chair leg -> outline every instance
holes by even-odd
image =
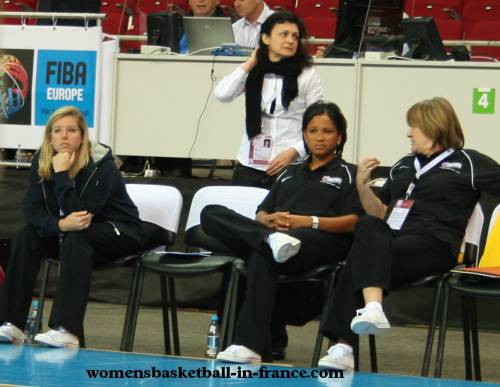
[[[233,287],[229,309],[227,332],[226,336],[229,344],[233,342],[234,337],[234,333],[236,320],[236,315],[238,295],[240,275],[239,271],[235,268],[234,274]]]
[[[472,380],[472,369],[471,358],[470,335],[470,310],[469,306],[468,297],[462,295],[461,299],[462,305],[463,331],[464,352],[465,370],[465,376],[466,380]]]
[[[369,344],[370,354],[371,372],[377,373],[378,371],[376,348],[376,346],[375,335],[369,335]]]
[[[178,328],[177,307],[176,303],[175,286],[173,277],[168,277],[168,289],[170,304],[171,315],[172,327],[172,332],[174,348],[174,355],[180,356],[179,332]]]
[[[313,356],[311,362],[311,367],[317,367],[319,360],[324,336],[322,335],[321,330],[321,326],[323,322],[326,318],[328,314],[328,301],[333,295],[334,290],[337,276],[339,269],[335,269],[332,273],[328,282],[327,286],[327,290],[324,299],[325,301],[319,323],[318,328],[315,345],[313,352]]]
[[[170,355],[171,353],[170,336],[169,313],[168,309],[169,307],[169,299],[166,282],[166,278],[164,276],[160,276],[161,297],[162,305],[163,324],[164,336],[164,350],[165,354]]]
[[[136,328],[139,309],[142,292],[144,277],[145,274],[143,266],[140,263],[137,268],[137,275],[136,280],[132,283],[133,289],[133,296],[131,300],[130,312],[129,318],[129,322],[127,325],[127,330],[125,338],[124,347],[124,351],[128,352],[132,352],[135,336]],[[123,342],[123,336],[122,338],[122,344]]]
[[[429,373],[430,363],[432,354],[432,350],[435,332],[438,318],[441,301],[441,291],[443,284],[444,279],[441,279],[436,286],[436,289],[434,297],[432,317],[431,323],[428,330],[426,343],[423,362],[421,376],[427,377]]]
[[[356,343],[353,347],[354,365],[354,369],[355,371],[359,371],[359,362],[360,348],[359,337],[357,341],[356,339]]]
[[[222,320],[221,322],[220,337],[218,345],[218,352],[220,352],[224,349],[230,344],[230,340],[228,336],[228,330],[230,310],[231,306],[232,298],[234,294],[234,287],[235,267],[233,263],[228,284],[226,291]]]
[[[441,314],[440,328],[437,348],[436,355],[435,372],[434,377],[439,378],[441,377],[442,370],[443,356],[445,342],[445,338],[447,326],[447,320],[448,304],[449,300],[450,290],[445,281],[443,287],[443,298]]]
[[[472,335],[472,350],[474,369],[474,375],[475,381],[482,381],[481,372],[480,361],[479,342],[477,320],[477,311],[476,302],[475,298],[471,297],[469,305],[470,309],[471,337]]]
[[[137,284],[139,273],[139,268],[140,264],[138,260],[134,266],[132,276],[131,284],[130,286],[124,322],[120,346],[120,351],[125,351],[130,332],[130,328],[133,310],[134,300],[137,296]]]
[[[39,297],[39,303],[37,315],[36,315],[34,331],[36,335],[36,333],[40,332],[41,328],[41,322],[43,315],[44,306],[46,295],[49,275],[50,273],[50,268],[51,264],[49,260],[45,259],[44,262],[42,280]]]

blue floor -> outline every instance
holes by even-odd
[[[234,385],[287,387],[291,386],[310,387],[318,386],[335,387],[356,387],[423,386],[428,387],[451,386],[455,387],[478,386],[479,383],[451,380],[364,373],[345,374],[343,378],[316,377],[310,374],[319,370],[275,366],[231,365],[214,361],[107,351],[60,349],[18,345],[0,344],[0,384],[49,387],[56,386],[129,386],[162,385],[209,386],[213,387]],[[216,374],[220,377],[205,377],[209,373]],[[161,374],[170,375],[170,379],[160,377]],[[480,386],[491,386],[495,384],[481,383]],[[292,378],[290,372],[295,372],[298,377]],[[280,374],[283,378],[271,378]],[[305,377],[301,378],[298,372],[302,372]],[[148,372],[156,377],[147,377]],[[174,378],[175,371],[180,377]],[[98,375],[91,378],[91,374]],[[270,377],[264,379],[265,374]]]

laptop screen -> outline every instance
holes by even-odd
[[[183,20],[184,29],[188,42],[188,49],[189,53],[197,53],[205,55],[209,53],[209,51],[215,47],[219,47],[224,43],[234,43],[234,37],[231,19],[222,17],[184,17]]]

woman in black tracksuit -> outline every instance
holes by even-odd
[[[219,360],[244,363],[251,362],[269,361],[271,344],[270,330],[276,291],[276,277],[280,274],[299,274],[320,265],[338,262],[344,258],[350,246],[350,233],[362,211],[354,182],[356,167],[340,158],[346,138],[346,121],[336,104],[319,101],[311,105],[304,113],[302,130],[310,157],[303,161],[291,165],[282,172],[264,200],[257,208],[256,220],[249,219],[223,206],[213,205],[205,207],[201,214],[201,225],[206,233],[217,239],[247,261],[248,274],[246,295],[236,323],[236,336],[233,344],[216,356]]]
[[[35,336],[35,341],[49,346],[66,347],[79,347],[79,342],[83,335],[83,321],[90,287],[93,264],[110,261],[126,254],[134,253],[141,248],[145,235],[136,207],[130,198],[109,147],[89,141],[88,127],[81,112],[73,107],[64,107],[54,112],[50,118],[45,130],[44,140],[32,163],[28,190],[23,201],[26,225],[18,234],[14,242],[5,282],[0,290],[0,342],[21,342],[37,274],[43,257],[59,258],[61,264],[55,297],[49,324],[50,331]]]
[[[361,218],[356,226],[353,243],[333,297],[329,301],[328,315],[321,328],[324,335],[336,343],[319,362],[319,366],[352,371],[354,367],[353,347],[357,344],[358,335],[376,334],[388,329],[390,325],[382,309],[382,300],[392,287],[410,283],[428,275],[446,273],[454,266],[469,218],[483,191],[500,196],[500,166],[492,159],[474,150],[463,149],[464,137],[459,120],[451,104],[442,97],[422,101],[412,106],[407,112],[408,134],[412,153],[403,157],[391,168],[390,175],[379,196],[375,196],[368,184],[372,170],[380,164],[374,157],[365,158],[358,166],[356,182],[362,205],[368,215]]]

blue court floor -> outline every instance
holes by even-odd
[[[364,373],[344,374],[344,378],[315,375],[319,372],[325,374],[326,370],[260,365],[232,365],[211,360],[195,359],[106,351],[61,349],[22,345],[0,344],[0,386],[41,386],[45,387],[60,386],[139,386],[162,385],[205,386],[216,387],[220,386],[259,385],[282,387],[298,386],[303,387],[356,387],[423,386],[428,387],[451,386],[455,387],[478,386],[492,386],[496,384],[451,380]]]

